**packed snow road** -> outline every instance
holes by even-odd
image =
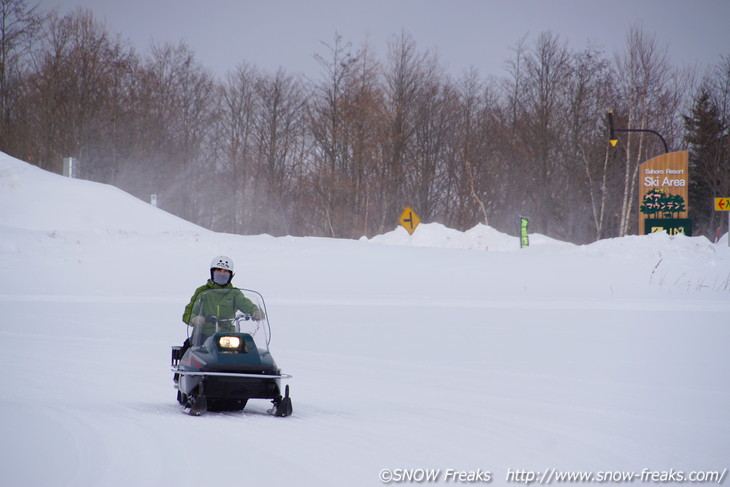
[[[186,328],[176,320],[184,304],[169,298],[36,297],[23,299],[4,296],[1,350],[5,366],[1,399],[6,440],[0,452],[8,485],[198,485],[213,480],[219,485],[245,485],[252,481],[275,485],[377,485],[382,468],[432,468],[491,471],[498,486],[509,468],[620,469],[654,467],[697,469],[723,467],[728,445],[728,370],[724,356],[730,332],[716,323],[721,305],[626,301],[593,301],[589,310],[584,301],[460,301],[379,303],[373,298],[337,301],[330,299],[273,299],[268,303],[273,329],[272,349],[282,370],[290,374],[295,415],[283,419],[267,416],[268,401],[251,401],[243,413],[209,413],[198,419],[181,414],[169,370],[169,346],[183,341]]]

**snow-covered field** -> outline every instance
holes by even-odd
[[[170,215],[109,186],[53,175],[0,153],[0,432],[0,486],[374,486],[428,469],[439,469],[437,484],[475,484],[488,479],[496,486],[565,471],[608,472],[719,471],[730,467],[730,251],[726,236],[716,245],[705,239],[657,235],[611,239],[580,247],[532,234],[530,248],[519,250],[518,240],[482,225],[463,233],[435,224],[422,224],[411,238],[402,228],[368,241],[216,234]],[[209,260],[216,254],[229,254],[238,266],[234,284],[259,290],[266,298],[273,334],[271,349],[283,371],[292,375],[293,417],[279,419],[266,415],[268,401],[251,401],[243,413],[212,413],[196,418],[180,413],[169,369],[169,346],[180,344],[186,333],[179,317],[193,290],[207,279]],[[459,478],[447,477],[448,468],[473,473]]]

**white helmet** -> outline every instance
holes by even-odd
[[[213,269],[217,268],[218,269],[222,269],[230,271],[232,273],[234,270],[234,265],[232,259],[226,256],[221,255],[214,258],[211,262],[210,268]]]
[[[232,259],[226,256],[217,256],[211,261],[210,272],[210,280],[214,283],[220,286],[225,286],[229,285],[234,275],[233,271],[234,267]],[[230,271],[226,273],[219,272],[221,271],[216,272],[216,269]]]

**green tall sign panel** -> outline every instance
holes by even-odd
[[[529,220],[525,217],[520,217],[520,248],[524,248],[529,246],[528,228]]]

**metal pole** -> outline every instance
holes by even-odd
[[[665,153],[669,153],[668,146],[664,138],[657,132],[653,130],[647,129],[614,129],[615,131],[624,132],[645,132],[652,133],[658,136],[661,140],[664,146],[665,152]]]
[[[70,178],[75,178],[77,172],[75,163],[75,159],[72,157],[68,157],[63,159],[63,175]]]
[[[664,146],[665,153],[669,153],[668,146],[665,140],[662,135],[657,132],[653,130],[647,129],[620,129],[614,128],[613,119],[613,111],[609,110],[607,113],[607,117],[609,126],[610,137],[609,139],[612,146],[615,146],[618,141],[615,135],[615,132],[645,132],[652,133],[658,136],[661,140]]]

